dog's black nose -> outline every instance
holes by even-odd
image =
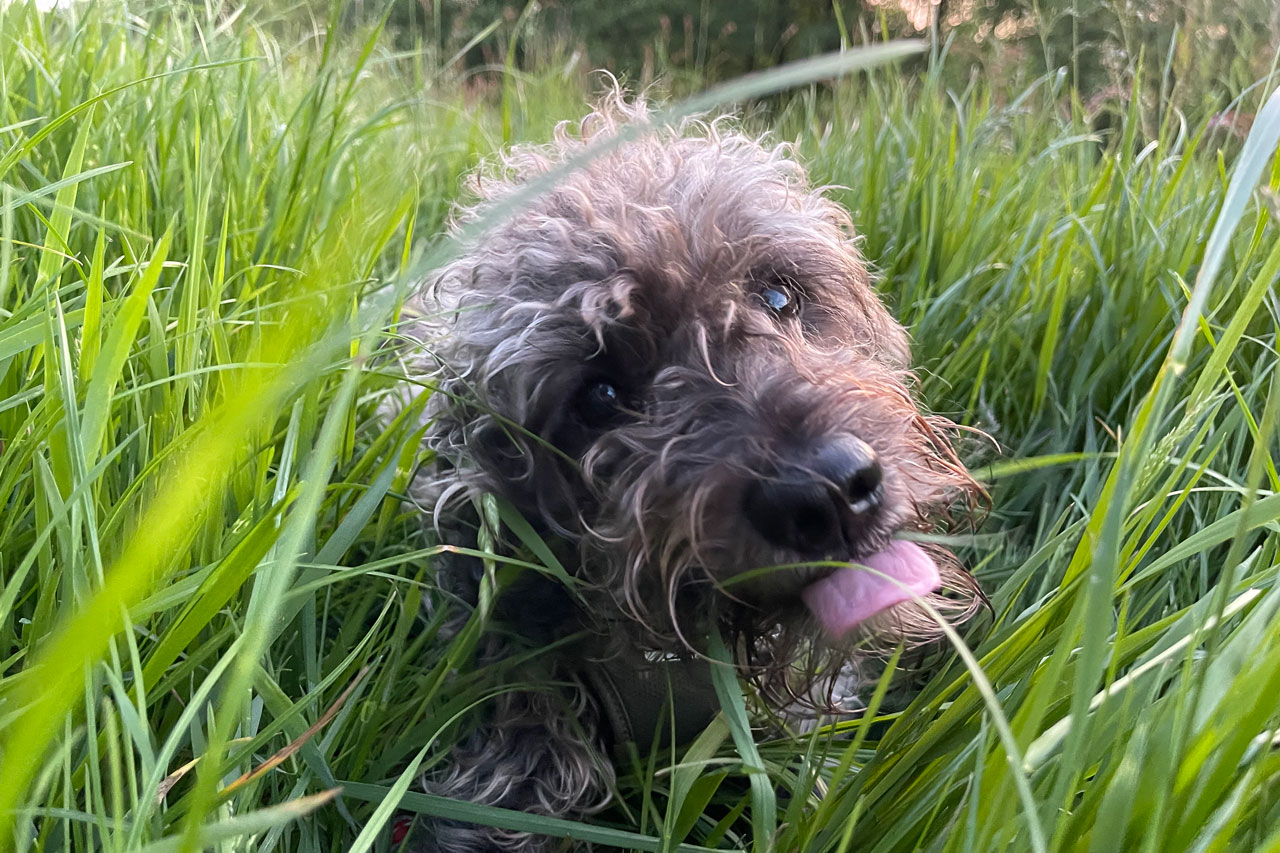
[[[875,452],[867,443],[851,436],[842,436],[810,449],[777,475],[753,483],[746,491],[744,509],[749,522],[769,543],[811,556],[826,554],[850,546],[848,524],[859,516],[874,511],[881,502],[882,469]]]

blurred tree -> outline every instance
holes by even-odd
[[[912,31],[901,10],[879,9],[861,0],[619,0],[603,3],[594,0],[543,0],[537,13],[534,38],[549,39],[580,50],[592,67],[606,68],[628,78],[647,77],[659,71],[689,71],[719,79],[777,64],[782,61],[838,49],[841,43],[840,17],[857,32],[859,20],[865,23],[868,32],[878,31],[880,17],[895,19],[895,35]],[[407,33],[420,33],[449,56],[496,20],[513,27],[524,7],[505,0],[395,0],[390,23]],[[497,61],[507,40],[498,38],[469,51],[465,61],[470,65]],[[522,43],[521,50],[537,49]]]
[[[1144,115],[1153,122],[1167,105],[1201,114],[1225,108],[1231,96],[1268,73],[1280,47],[1280,0],[610,0],[544,0],[535,8],[514,0],[392,0],[391,26],[405,40],[427,46],[440,58],[455,57],[468,69],[506,64],[509,45],[516,46],[515,66],[531,67],[550,62],[571,62],[581,69],[604,68],[631,82],[645,83],[659,75],[699,85],[837,48],[846,35],[852,42],[935,33],[952,44],[947,72],[961,78],[975,72],[1019,90],[1034,76],[1064,68],[1088,114],[1102,116],[1126,109],[1137,79]],[[385,7],[373,0],[356,0],[366,15]],[[523,20],[527,27],[513,39],[514,30]],[[490,35],[462,51],[483,32]]]
[[[1229,98],[1268,73],[1280,47],[1280,3],[1275,0],[937,0],[938,17],[943,31],[956,31],[964,53],[984,65],[996,44],[1005,50],[1015,48],[1024,73],[1037,74],[1062,67],[1085,98],[1127,100],[1141,64],[1141,95],[1153,102],[1168,100],[1186,107],[1224,106]]]

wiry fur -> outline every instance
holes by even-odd
[[[454,797],[542,815],[589,814],[606,805],[613,779],[612,768],[599,753],[596,744],[599,733],[591,700],[580,688],[548,692],[518,691],[500,694],[491,707],[492,722],[475,731],[455,749],[455,760],[429,783],[430,790]],[[548,849],[546,841],[531,835],[449,821],[439,821],[430,826],[431,841],[426,850],[443,853],[483,853]]]
[[[798,591],[822,572],[754,534],[739,512],[744,488],[782,466],[790,448],[833,435],[854,435],[875,449],[884,471],[881,511],[860,521],[855,552],[829,555],[845,562],[880,550],[897,531],[933,531],[968,510],[977,488],[947,442],[950,422],[922,413],[912,396],[908,338],[874,293],[846,212],[810,185],[788,146],[748,136],[727,121],[685,120],[676,127],[653,127],[568,174],[532,204],[490,230],[435,276],[423,299],[423,359],[415,369],[434,378],[427,442],[437,461],[414,483],[415,496],[446,530],[475,496],[489,491],[509,500],[544,534],[574,547],[582,601],[568,630],[588,626],[604,647],[681,654],[701,651],[711,619],[732,639],[741,667],[776,708],[802,697],[818,702],[852,657],[852,647],[823,639],[799,602]],[[452,796],[564,816],[579,816],[601,800],[608,778],[595,749],[566,749],[567,728],[549,719],[545,700],[507,697],[434,788]],[[651,121],[646,104],[611,94],[580,124],[560,124],[550,145],[516,147],[474,175],[461,223],[501,210],[515,189],[614,135],[625,124]],[[603,376],[624,394],[627,410],[615,425],[592,430],[575,413],[583,388]],[[971,579],[947,551],[932,547],[947,586],[930,603],[956,619],[970,613],[978,597]],[[439,850],[545,850],[541,839],[450,826]],[[907,604],[876,620],[875,633],[895,642],[932,638],[937,628],[920,607]],[[782,286],[802,300],[797,316],[779,317],[760,300],[761,288]],[[735,584],[736,574],[772,566],[787,567]],[[468,585],[474,568],[458,563],[452,585]],[[572,664],[557,664],[564,678],[572,678]]]

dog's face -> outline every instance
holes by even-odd
[[[920,413],[907,386],[908,338],[875,295],[842,209],[811,188],[788,152],[715,127],[685,128],[630,141],[573,173],[526,209],[491,232],[439,275],[434,294],[449,311],[437,353],[444,365],[429,440],[448,464],[439,471],[445,490],[489,490],[505,496],[543,529],[582,543],[582,578],[619,614],[658,636],[683,636],[713,608],[763,635],[806,620],[804,605],[835,636],[890,610],[900,626],[910,607],[900,602],[944,585],[968,590],[967,575],[939,548],[925,550],[892,538],[901,530],[927,530],[974,486],[940,432],[947,424]],[[618,101],[583,124],[575,138],[562,129],[552,147],[516,149],[505,158],[502,173],[476,181],[480,203],[465,215],[495,208],[516,185],[551,168],[644,110]],[[868,564],[879,572],[832,576],[833,562]]]

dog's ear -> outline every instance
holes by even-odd
[[[892,315],[880,300],[879,296],[873,296],[880,317],[867,317],[876,339],[877,355],[880,361],[893,368],[901,370],[909,369],[911,362],[911,345],[908,332]]]
[[[864,348],[867,355],[896,370],[905,370],[910,366],[911,348],[909,334],[888,309],[873,284],[872,274],[853,240],[847,240],[843,246],[848,271],[849,304],[854,310],[846,311],[846,320],[851,324],[855,343]]]
[[[860,249],[862,241],[858,235],[849,212],[820,188],[808,195],[808,214],[800,219],[805,230],[796,229],[790,235],[791,240],[809,247],[807,256],[817,275],[834,290],[829,296],[830,306],[838,309],[839,322],[844,325],[849,344],[861,354],[896,370],[906,370],[910,367],[911,349],[909,335],[886,306],[876,287],[875,277]]]
[[[440,460],[420,477],[437,482],[421,484],[419,492],[434,495],[437,503],[430,506],[437,515],[447,515],[456,502],[472,501],[487,493],[499,495],[513,505],[532,525],[564,535],[572,534],[578,511],[586,502],[580,477],[571,464],[543,439],[494,411],[492,399],[483,398],[462,379],[444,380],[427,406],[428,426],[425,441]],[[486,392],[501,392],[501,388],[487,387]]]

